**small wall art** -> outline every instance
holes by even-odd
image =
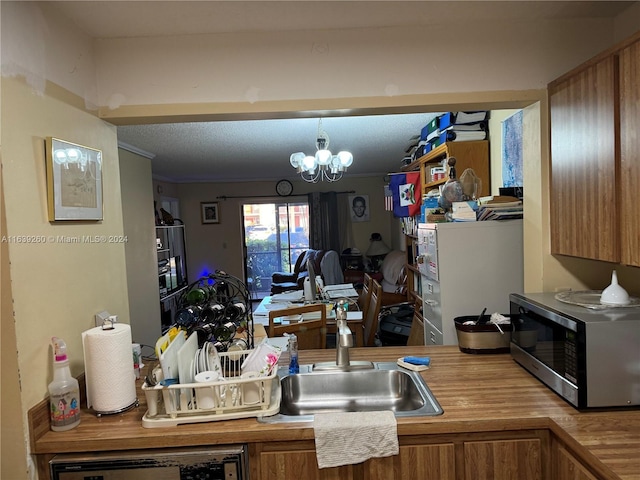
[[[47,179],[48,209],[49,221],[99,221],[103,219],[102,166],[102,152],[99,150],[58,139],[48,136],[45,141],[45,152]]]
[[[523,187],[523,147],[522,143],[523,125],[523,111],[520,110],[502,121],[502,167],[503,187]]]
[[[219,216],[219,209],[218,202],[201,202],[201,218],[202,224],[215,224],[220,223]]]
[[[350,216],[352,222],[365,222],[369,221],[369,199],[368,195],[353,195],[348,197]]]

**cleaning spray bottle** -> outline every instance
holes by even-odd
[[[51,429],[54,431],[65,431],[76,427],[80,422],[80,403],[79,386],[78,382],[71,374],[67,355],[65,341],[56,337],[52,337],[53,355],[53,380],[48,386],[50,401],[50,409]]]

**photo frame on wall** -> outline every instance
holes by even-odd
[[[102,151],[51,137],[46,137],[45,142],[45,152],[47,183],[48,213],[49,221],[101,221],[103,217],[102,160]]]
[[[201,218],[202,224],[215,224],[220,223],[219,216],[219,209],[218,202],[201,202]]]
[[[348,197],[348,200],[350,216],[352,222],[369,222],[369,195],[353,195]]]

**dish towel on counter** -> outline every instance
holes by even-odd
[[[371,412],[322,413],[314,415],[314,430],[317,460],[319,468],[325,468],[360,463],[370,458],[397,455],[399,450],[396,419],[392,411],[376,411]]]

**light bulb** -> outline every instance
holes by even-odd
[[[315,157],[317,164],[323,166],[327,165],[331,162],[332,156],[332,155],[330,151],[325,149],[321,149],[316,152]]]
[[[295,152],[297,153],[293,153],[290,157],[290,164],[295,168],[299,168],[302,163],[303,159],[305,158],[305,154],[302,152]]]
[[[302,165],[303,169],[307,171],[311,171],[315,169],[316,165],[316,161],[315,157],[311,156],[306,156],[303,160]]]
[[[340,164],[344,167],[348,167],[352,165],[353,161],[353,156],[350,152],[346,151],[340,151],[337,155],[340,161]]]

